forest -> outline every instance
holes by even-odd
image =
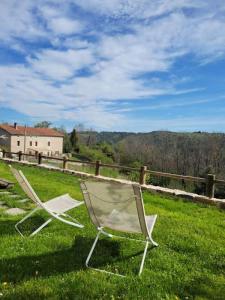
[[[101,149],[102,144],[108,147],[113,160],[117,163],[131,166],[135,164],[146,165],[149,169],[154,170],[179,174],[197,176],[202,176],[208,173],[213,173],[221,178],[225,178],[225,134],[219,133],[204,133],[200,132],[192,133],[179,133],[163,131],[158,131],[147,133],[117,133],[109,132],[105,133],[89,132],[82,132],[78,133],[78,139],[80,143],[91,148]]]
[[[218,179],[225,179],[225,134],[221,133],[208,133],[204,132],[184,133],[180,133],[165,131],[158,131],[147,133],[103,132],[78,132],[78,139],[80,144],[91,149],[96,149],[96,151],[101,151],[106,154],[106,158],[111,158],[112,162],[128,166],[139,167],[145,164],[150,170],[173,173],[183,175],[188,175],[198,177],[205,177],[208,173],[215,174]],[[157,184],[169,187],[181,188],[189,191],[193,191],[199,193],[204,193],[205,187],[201,184],[192,184],[184,182],[179,182],[165,178],[151,178],[150,183]],[[216,195],[219,197],[225,197],[224,187],[217,186]]]

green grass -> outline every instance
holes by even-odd
[[[21,217],[9,217],[0,210],[0,299],[124,299],[225,299],[225,212],[216,208],[151,194],[146,192],[144,196],[146,214],[158,213],[158,219],[153,234],[154,240],[161,245],[157,248],[151,248],[148,252],[143,274],[140,278],[135,275],[140,263],[143,246],[131,241],[115,239],[101,239],[91,262],[95,266],[112,271],[116,271],[128,275],[125,279],[86,269],[84,263],[96,233],[94,227],[90,222],[84,205],[70,213],[85,225],[85,229],[77,229],[61,223],[55,220],[36,236],[32,238],[22,238],[14,231],[14,225]],[[79,187],[79,180],[74,176],[32,167],[20,166],[23,171],[42,200],[46,200],[64,193],[70,193],[72,197],[82,201],[82,197]],[[26,233],[48,216],[44,214],[38,214],[25,223],[24,229]],[[6,164],[0,161],[0,176],[14,181]],[[12,206],[16,205],[16,201],[2,195],[0,198]],[[24,196],[17,184],[12,191]],[[28,209],[33,205],[25,203],[22,207]]]

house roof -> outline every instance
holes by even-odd
[[[29,136],[38,136],[55,137],[61,137],[65,136],[61,133],[51,128],[38,128],[19,126],[17,125],[16,129],[13,125],[10,125],[0,124],[0,129],[2,129],[4,130],[11,135],[24,135],[26,129],[26,135]]]

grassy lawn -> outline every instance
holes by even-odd
[[[94,227],[89,220],[85,206],[80,207],[71,212],[85,227],[84,229],[77,229],[56,221],[52,222],[36,236],[32,238],[21,238],[14,229],[15,224],[22,216],[8,216],[0,209],[0,299],[117,299],[225,299],[225,212],[216,208],[200,204],[189,203],[182,200],[176,200],[150,194],[146,192],[144,195],[146,214],[158,214],[158,218],[153,235],[154,240],[159,243],[160,247],[149,249],[144,270],[140,278],[135,275],[140,264],[143,245],[135,242],[118,239],[102,239],[98,246],[91,262],[93,266],[125,274],[126,278],[122,278],[86,269],[84,263],[96,233]],[[20,166],[40,198],[44,201],[67,192],[77,200],[82,200],[78,177],[31,167]],[[27,232],[42,222],[47,216],[39,213],[25,223],[23,230]],[[14,181],[6,164],[0,161],[0,176]],[[0,201],[5,201],[10,207],[19,206],[15,199],[11,200],[7,195],[0,195]],[[12,191],[26,198],[17,184]],[[32,206],[31,202],[20,204],[20,207],[29,210]]]

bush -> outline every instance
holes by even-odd
[[[80,145],[80,154],[87,157],[88,158],[92,161],[101,160],[101,162],[106,163],[113,163],[113,161],[112,157],[109,157],[100,150],[92,148],[90,148],[84,145]]]

